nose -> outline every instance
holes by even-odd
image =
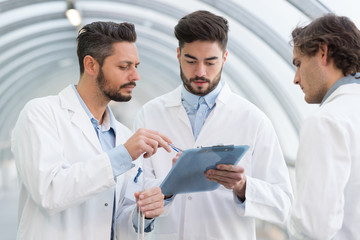
[[[204,64],[202,63],[198,63],[195,70],[195,75],[198,77],[202,77],[206,75],[206,69]]]
[[[140,76],[136,68],[134,67],[132,72],[129,77],[130,77],[130,81],[136,81],[140,79]]]
[[[295,73],[294,79],[293,82],[296,86],[297,85],[300,83],[300,78],[298,68]]]

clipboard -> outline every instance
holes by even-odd
[[[217,189],[221,184],[206,179],[204,173],[209,169],[215,169],[217,164],[231,164],[236,165],[250,147],[247,145],[240,145],[236,146],[232,145],[226,145],[224,146],[219,146],[196,148],[190,149],[183,151],[179,158],[163,181],[160,186],[163,194],[166,195],[171,195],[183,193],[210,191]]]

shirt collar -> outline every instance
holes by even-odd
[[[360,74],[359,72],[354,75],[355,76],[349,75],[345,76],[336,81],[327,92],[323,99],[322,100],[320,104],[321,105],[325,102],[328,97],[339,87],[342,85],[354,83],[360,83]]]
[[[195,109],[197,109],[199,102],[200,98],[203,98],[210,110],[211,109],[214,107],[216,99],[218,96],[224,84],[224,82],[220,80],[219,84],[217,85],[215,89],[206,95],[204,96],[199,96],[191,93],[187,90],[185,88],[183,84],[182,87],[182,100],[187,102],[189,105]]]
[[[102,131],[106,131],[110,130],[111,127],[114,131],[115,133],[114,117],[108,105],[103,116],[103,121],[101,125],[101,129]],[[81,105],[85,111],[94,127],[97,127],[99,122],[98,121],[93,115],[88,108],[78,92],[74,83],[72,86],[72,87],[78,98]]]

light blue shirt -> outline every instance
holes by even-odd
[[[99,122],[92,114],[79,94],[74,84],[72,86],[79,100],[81,105],[87,114],[92,124],[97,135],[103,151],[107,153],[109,157],[113,172],[115,178],[136,165],[132,163],[132,158],[123,144],[116,147],[116,134],[114,122],[114,117],[108,105],[103,117],[103,121],[101,125],[99,125]],[[150,220],[145,220],[145,232],[149,232],[154,228],[153,224],[154,220],[152,219]],[[134,227],[137,232],[137,215],[133,214],[133,221]],[[115,203],[114,205],[113,212],[113,220],[112,224],[114,224]],[[113,239],[113,225],[112,227],[111,239]],[[116,201],[114,193],[114,202]]]
[[[212,110],[215,106],[216,102],[216,98],[217,98],[224,85],[224,81],[220,81],[216,88],[205,96],[201,96],[195,95],[186,90],[184,86],[182,88],[182,103],[185,109],[190,121],[193,132],[194,138],[196,140],[198,135],[206,120]],[[246,200],[243,203],[237,196],[236,202],[245,208]],[[169,199],[170,201],[173,197]]]
[[[193,94],[186,90],[184,86],[182,86],[182,103],[185,109],[190,121],[194,137],[195,141],[196,140],[207,118],[212,110],[216,104],[216,99],[222,88],[225,82],[220,81],[216,88],[205,96],[200,96]]]
[[[103,122],[100,126],[98,120],[94,118],[94,117],[79,94],[74,84],[73,88],[83,108],[87,114],[92,124],[97,135],[103,151],[107,153],[109,157],[112,167],[113,173],[115,178],[133,167],[132,159],[126,148],[122,145],[115,147],[116,138],[116,134],[114,122],[114,117],[108,105],[103,118]]]
[[[346,84],[350,84],[355,83],[360,84],[360,73],[358,72],[354,75],[356,76],[349,75],[345,76],[342,78],[336,81],[327,92],[322,101],[320,105],[322,105],[329,96],[339,87]]]

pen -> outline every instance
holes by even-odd
[[[183,152],[183,150],[175,146],[174,144],[168,143],[168,144],[171,148],[177,152]]]
[[[138,178],[142,172],[142,170],[139,166],[137,174],[134,179],[134,182],[137,183],[138,179]]]

